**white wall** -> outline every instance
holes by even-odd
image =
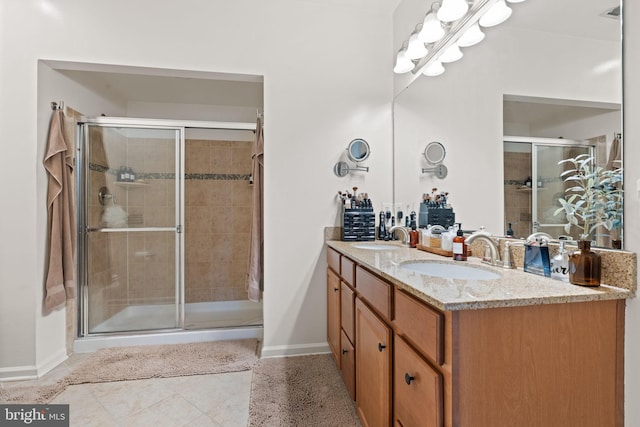
[[[395,198],[399,201],[417,203],[432,186],[449,192],[456,216],[456,221],[462,222],[465,229],[476,229],[483,225],[492,233],[503,233],[503,178],[502,151],[503,123],[502,119],[503,95],[511,95],[599,102],[620,103],[621,83],[620,70],[611,69],[594,81],[591,71],[599,64],[619,59],[619,44],[507,27],[497,28],[480,44],[463,50],[465,56],[456,63],[445,64],[446,72],[438,77],[420,77],[396,99],[394,107]],[[421,155],[426,143],[434,140],[442,142],[447,150],[447,156],[444,162],[450,172],[443,181],[419,172],[426,164]]]
[[[21,373],[19,366],[38,366],[42,372],[50,357],[64,349],[63,312],[45,316],[41,312],[46,213],[44,202],[46,187],[41,161],[51,100],[63,99],[72,107],[75,95],[60,88],[47,99],[38,98],[38,59],[44,59],[259,75],[264,75],[265,141],[265,242],[264,353],[273,355],[326,350],[324,226],[337,224],[336,192],[357,185],[377,202],[391,199],[391,131],[390,127],[391,73],[391,14],[353,8],[337,3],[326,4],[299,0],[237,0],[136,1],[118,0],[98,4],[72,0],[10,0],[0,3],[1,46],[0,81],[0,125],[8,160],[0,171],[0,196],[14,208],[4,208],[0,229],[4,240],[0,249],[0,377]],[[332,168],[351,139],[358,137],[367,139],[371,146],[370,173],[340,179],[333,175]]]

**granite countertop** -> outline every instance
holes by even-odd
[[[479,258],[469,257],[467,261],[454,261],[450,258],[415,249],[395,242],[347,242],[328,239],[327,245],[410,293],[441,310],[459,310],[564,303],[632,298],[636,293],[632,290],[605,284],[598,287],[584,287],[525,272],[521,269],[504,269],[483,264]],[[434,261],[474,267],[499,274],[499,278],[491,280],[472,280],[443,278],[425,275],[402,268],[401,264],[410,261]],[[381,250],[356,248],[363,245],[392,245],[398,248]]]

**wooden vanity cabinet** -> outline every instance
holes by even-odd
[[[424,426],[463,427],[559,426],[568,427],[624,427],[624,299],[446,311],[440,310],[350,260],[341,254],[338,263],[353,273],[352,288],[329,267],[327,278],[329,344],[351,394],[354,380],[357,412],[365,427],[420,427]]]
[[[341,359],[340,352],[341,348],[340,343],[341,324],[340,323],[340,278],[330,267],[327,271],[327,287],[326,291],[327,297],[327,339],[328,343],[338,367],[340,368],[340,363]]]
[[[400,337],[396,337],[394,341],[394,393],[393,404],[395,425],[407,427],[417,426],[432,427],[441,427],[443,423],[443,384],[442,375],[427,362]]]
[[[392,332],[390,327],[375,314],[360,299],[356,299],[355,308],[356,326],[356,404],[358,413],[362,422],[365,427],[386,427],[390,425],[391,415],[392,383],[391,378],[392,356]]]

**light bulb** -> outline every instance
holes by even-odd
[[[484,27],[491,27],[499,24],[503,22],[511,16],[512,10],[506,5],[505,0],[500,0],[495,3],[491,7],[479,20],[479,24]]]
[[[423,74],[427,76],[437,76],[442,74],[445,70],[442,64],[439,60],[436,60],[428,66],[423,70]]]
[[[443,63],[449,63],[454,62],[462,58],[463,54],[456,42],[454,44],[447,48],[444,53],[440,56],[439,60]]]
[[[438,11],[437,14],[438,19],[444,22],[452,22],[457,20],[464,16],[467,11],[469,7],[468,3],[464,0],[443,0],[441,6]]]
[[[421,30],[418,34],[418,37],[425,43],[431,43],[435,42],[439,40],[445,35],[445,31],[437,17],[435,12],[429,12],[426,16],[423,22],[423,26]]]
[[[416,66],[406,55],[406,50],[404,49],[397,54],[396,63],[393,69],[394,73],[402,74],[410,71]]]
[[[469,47],[474,45],[478,43],[484,39],[485,35],[481,30],[477,22],[467,29],[463,35],[459,38],[457,42],[460,47]]]
[[[418,37],[417,33],[413,33],[410,38],[409,41],[406,53],[406,56],[410,59],[417,60],[415,59],[420,59],[427,55],[428,51],[424,44]]]

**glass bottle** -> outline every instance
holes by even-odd
[[[600,255],[590,250],[591,241],[587,240],[578,240],[578,250],[572,251],[569,257],[569,281],[573,284],[584,286],[599,286],[601,282],[601,260]]]
[[[569,282],[569,255],[565,248],[565,243],[562,239],[559,243],[559,251],[557,255],[552,258],[551,263],[551,278],[565,282]]]

